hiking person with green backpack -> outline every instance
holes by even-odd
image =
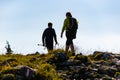
[[[71,13],[69,12],[67,12],[66,15],[66,19],[64,21],[61,33],[61,39],[63,35],[64,30],[65,32],[66,30],[66,36],[67,40],[66,41],[66,45],[65,52],[67,53],[69,49],[70,46],[72,53],[73,57],[75,54],[74,48],[73,39],[77,38],[76,37],[76,33],[78,28],[78,24],[76,19],[72,17]]]

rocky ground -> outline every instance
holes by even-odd
[[[55,67],[56,72],[60,75],[60,79],[58,80],[120,80],[120,54],[116,54],[108,52],[103,52],[95,51],[93,54],[86,56],[81,53],[74,56],[68,56],[63,52],[55,52],[54,55],[46,60],[44,61],[47,63],[51,65],[54,65]],[[12,70],[2,71],[0,73],[0,80],[52,80],[52,79],[46,78],[46,76],[42,75],[36,74],[36,69],[29,67],[31,66],[20,65],[16,65]],[[14,61],[15,62],[18,60],[14,59],[9,59],[4,61],[3,61],[0,63],[2,67],[10,64]],[[37,59],[32,57],[31,62]],[[6,76],[2,76],[3,74],[7,74]],[[57,80],[58,79],[54,79],[53,80]]]

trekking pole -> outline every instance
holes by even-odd
[[[41,44],[36,44],[39,46],[43,46],[45,51],[46,47]]]

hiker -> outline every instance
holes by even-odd
[[[64,21],[61,33],[61,39],[63,35],[64,30],[65,32],[66,30],[66,38],[67,38],[66,42],[66,46],[65,51],[67,53],[69,49],[70,46],[72,53],[73,57],[75,54],[74,48],[73,39],[77,38],[76,37],[76,34],[78,26],[77,20],[74,18],[72,16],[70,12],[67,12],[66,15],[66,19]]]
[[[53,40],[54,39],[56,44],[58,44],[57,39],[56,33],[54,29],[52,27],[53,24],[50,22],[48,24],[48,28],[45,29],[42,35],[42,40],[43,46],[47,47],[48,52],[52,51],[53,49],[53,43],[54,45]]]

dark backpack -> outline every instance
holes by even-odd
[[[71,25],[69,29],[71,33],[71,36],[74,40],[76,37],[77,30],[78,28],[78,24],[76,19],[74,18],[70,18],[70,25]]]

